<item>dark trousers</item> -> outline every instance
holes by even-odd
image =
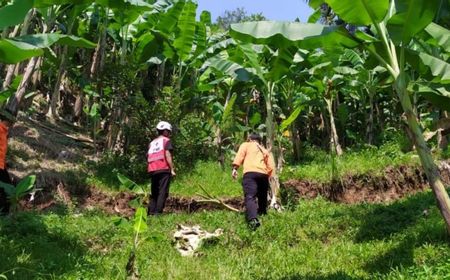
[[[5,214],[9,212],[10,206],[6,193],[3,188],[0,188],[0,213],[1,213]],[[6,169],[0,169],[0,181],[4,183],[11,184],[12,184],[12,182],[8,172]]]
[[[168,197],[171,177],[171,174],[167,172],[152,174],[151,177],[151,199],[148,208],[148,214],[153,215],[159,214],[163,212],[163,208],[164,208],[167,197]]]
[[[260,173],[254,172],[248,172],[244,174],[242,184],[245,197],[245,203],[247,220],[256,219],[258,214],[267,214],[267,198],[269,186],[269,182],[268,175]],[[258,202],[255,201],[258,200]]]

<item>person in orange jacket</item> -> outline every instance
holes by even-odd
[[[12,113],[5,109],[0,112],[0,181],[8,184],[12,184],[11,179],[7,170],[6,162],[6,158],[8,137],[8,133],[9,129],[12,125],[15,119]],[[8,201],[7,196],[3,188],[0,188],[0,213],[5,214],[9,212],[10,206]]]
[[[243,179],[242,184],[245,198],[246,216],[250,228],[254,230],[260,226],[260,222],[258,219],[258,214],[262,215],[267,213],[267,202],[268,191],[270,186],[269,179],[274,169],[274,161],[269,151],[263,147],[261,143],[262,139],[259,134],[254,133],[249,136],[247,141],[240,145],[239,149],[232,164],[233,167],[232,174],[233,179],[236,179],[238,175],[238,168],[243,164]]]

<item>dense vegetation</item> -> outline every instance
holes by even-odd
[[[295,177],[317,182],[336,182],[345,175],[370,173],[378,177],[387,166],[421,164],[433,190],[389,205],[368,205],[346,206],[320,200],[294,202],[290,212],[271,214],[262,222],[268,225],[257,233],[247,233],[235,214],[223,212],[171,215],[149,222],[150,237],[145,237],[138,258],[143,278],[176,278],[203,279],[222,274],[225,279],[349,279],[441,278],[448,276],[448,247],[445,243],[445,226],[450,233],[450,200],[434,160],[449,157],[450,112],[450,30],[450,9],[448,1],[364,0],[312,0],[307,2],[315,11],[307,22],[267,22],[262,14],[247,15],[243,9],[229,11],[213,22],[209,11],[198,11],[196,2],[188,0],[12,0],[0,0],[0,100],[2,106],[22,118],[44,123],[50,121],[55,127],[69,125],[80,133],[89,135],[99,160],[83,162],[79,170],[89,170],[77,180],[107,192],[123,191],[116,174],[124,174],[144,190],[147,183],[144,154],[149,141],[155,134],[155,124],[162,119],[175,126],[173,138],[178,176],[172,187],[173,194],[189,197],[196,195],[200,184],[215,196],[238,197],[242,191],[229,176],[229,163],[237,147],[251,130],[262,134],[277,163],[277,175],[284,181]],[[123,235],[132,237],[132,228],[117,230],[109,216],[95,212],[79,213],[70,207],[51,213],[27,213],[0,221],[0,250],[8,253],[7,262],[0,265],[0,277],[17,273],[18,277],[71,278],[105,275],[106,279],[123,276],[126,258]],[[199,260],[187,260],[167,251],[173,224],[187,220],[201,224],[208,228],[222,227],[229,229],[219,243],[206,247]],[[31,253],[20,253],[26,240],[34,240]],[[46,247],[55,247],[55,255],[49,256]],[[36,268],[38,259],[44,259],[43,268]],[[432,207],[434,194],[438,207]],[[171,267],[168,272],[158,268]]]

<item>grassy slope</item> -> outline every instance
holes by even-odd
[[[394,279],[450,279],[450,245],[431,193],[422,193],[390,205],[340,205],[321,200],[305,201],[283,213],[271,213],[262,219],[263,227],[254,233],[247,229],[242,214],[223,212],[200,213],[189,215],[168,215],[149,221],[149,229],[138,253],[138,264],[143,279]],[[12,279],[124,279],[124,270],[132,239],[132,230],[128,228],[119,228],[114,225],[115,218],[95,211],[78,214],[75,209],[62,208],[54,213],[22,213],[14,219],[0,217],[0,279],[4,275]],[[171,188],[172,195],[191,196],[199,192],[198,183],[214,195],[225,197],[242,195],[240,183],[230,179],[230,169],[222,171],[216,163],[200,163],[189,173],[179,173]],[[348,153],[338,161],[339,175],[370,172],[376,175],[386,166],[404,164],[416,164],[416,158],[410,154],[402,155],[395,146],[386,145],[380,149],[371,149],[356,153]],[[221,226],[225,232],[218,242],[204,246],[198,258],[182,258],[173,247],[171,236],[177,223],[198,224],[211,231]],[[284,178],[299,178],[325,182],[330,179],[330,158],[323,153],[314,152],[307,155],[309,160],[297,166],[285,168]],[[87,179],[90,184],[114,192],[118,190],[118,183],[111,166],[105,165],[103,171]],[[12,143],[11,155],[20,157],[22,149],[19,144]],[[45,158],[46,162],[56,157],[58,149],[50,156]],[[68,166],[60,176],[73,171]],[[23,165],[30,172],[24,162],[18,161],[18,168]],[[93,170],[92,165],[81,170]],[[47,152],[51,146],[47,145],[43,151]],[[84,175],[76,179],[84,181]],[[428,208],[429,215],[422,214]]]
[[[340,205],[321,200],[303,201],[291,211],[272,213],[262,218],[263,225],[257,232],[250,232],[246,227],[242,215],[229,212],[209,212],[190,215],[166,215],[149,221],[150,228],[138,252],[138,264],[142,279],[403,279],[450,279],[450,248],[442,220],[435,206],[432,194],[428,192],[405,199],[390,205]],[[123,279],[125,266],[132,238],[132,231],[128,228],[118,228],[113,223],[114,218],[97,212],[88,212],[76,215],[69,210],[63,209],[57,213],[38,214],[26,213],[19,215],[16,221],[0,217],[0,250],[2,257],[0,272],[12,279],[50,278],[59,279]],[[215,243],[207,244],[201,249],[199,257],[183,259],[173,247],[171,236],[177,223],[198,224],[211,231],[219,227],[225,229],[224,235]],[[426,208],[429,214],[422,214]]]
[[[188,197],[197,196],[197,194],[202,194],[202,190],[200,189],[199,185],[206,189],[211,195],[223,197],[234,197],[242,195],[241,180],[236,181],[231,178],[231,167],[227,167],[226,170],[222,170],[218,164],[213,162],[197,162],[192,168],[190,172],[179,172],[172,182],[170,188],[171,195]],[[116,177],[115,173],[111,172],[111,168],[105,166],[98,172],[93,174],[87,178],[88,185],[93,185],[107,191],[117,192],[120,188],[120,183]],[[150,189],[149,185],[150,180],[146,179],[147,183],[141,185],[146,189]],[[129,178],[137,182],[139,178]]]

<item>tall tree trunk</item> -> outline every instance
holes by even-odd
[[[429,182],[436,198],[438,207],[445,221],[448,233],[450,234],[450,199],[448,194],[440,177],[439,171],[431,155],[431,152],[425,141],[418,121],[413,109],[409,93],[408,94],[406,80],[403,75],[399,75],[396,79],[394,86],[398,95],[407,119],[408,124],[415,142],[416,149]]]

